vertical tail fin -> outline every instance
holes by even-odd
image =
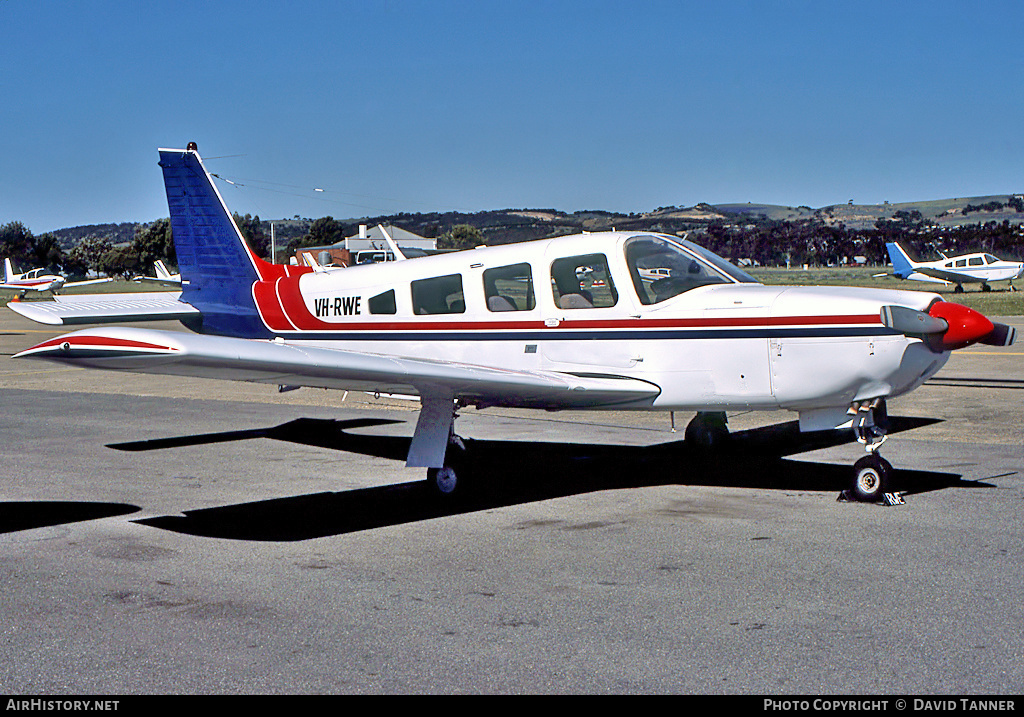
[[[315,272],[319,272],[324,270],[324,267],[320,265],[310,252],[303,252],[301,254],[306,266],[310,267]]]
[[[893,267],[893,273],[900,278],[905,279],[914,272],[914,263],[898,243],[887,243],[886,245]]]
[[[14,280],[15,274],[13,270],[12,262],[10,258],[5,258],[5,272],[4,283],[10,283]]]
[[[169,280],[173,277],[162,260],[155,260],[154,266],[156,278],[165,280]]]
[[[247,337],[266,336],[266,328],[260,320],[252,296],[252,285],[272,273],[267,269],[270,265],[255,256],[246,243],[202,162],[194,143],[190,143],[187,150],[159,149],[170,215],[172,233],[182,280],[182,299],[202,312],[202,326],[190,326],[205,333]]]

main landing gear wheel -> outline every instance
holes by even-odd
[[[440,468],[432,468],[428,469],[427,478],[432,488],[437,495],[447,496],[452,495],[458,487],[459,483],[459,477],[455,470],[450,466],[444,466]]]
[[[462,438],[454,434],[449,440],[445,456],[445,465],[439,468],[428,468],[427,473],[428,486],[435,495],[444,498],[448,498],[466,491],[466,484],[470,471],[467,448]]]
[[[852,497],[859,502],[879,502],[888,489],[892,468],[891,464],[882,457],[873,453],[858,460],[854,466],[854,477],[850,492]]]

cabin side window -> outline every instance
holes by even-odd
[[[377,295],[370,298],[367,303],[371,314],[396,314],[396,295],[393,289]]]
[[[717,271],[674,244],[655,236],[637,236],[628,240],[624,247],[627,265],[637,296],[642,304],[647,305],[658,303],[696,287],[711,284],[728,283],[727,279]]]
[[[490,312],[520,311],[528,311],[536,307],[531,268],[527,263],[513,265],[488,269],[483,272],[483,281],[487,307]]]
[[[609,272],[605,254],[590,254],[557,259],[551,263],[551,280],[555,305],[562,309],[595,308],[603,308],[615,306],[618,297]]]
[[[412,305],[414,314],[421,315],[446,314],[458,314],[465,313],[465,302],[461,274],[454,274],[413,281],[411,283]]]

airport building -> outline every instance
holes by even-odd
[[[332,245],[323,247],[303,248],[297,252],[291,263],[304,264],[303,254],[309,254],[322,265],[349,266],[354,264],[393,260],[394,256],[390,251],[382,230],[379,225],[372,227],[360,224],[358,234]],[[395,226],[388,225],[383,229],[407,256],[420,255],[436,250],[436,239],[429,239]]]

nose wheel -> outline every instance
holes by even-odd
[[[851,496],[858,502],[879,502],[888,491],[890,479],[893,469],[890,463],[874,452],[858,460],[854,466],[854,476],[850,492]]]

